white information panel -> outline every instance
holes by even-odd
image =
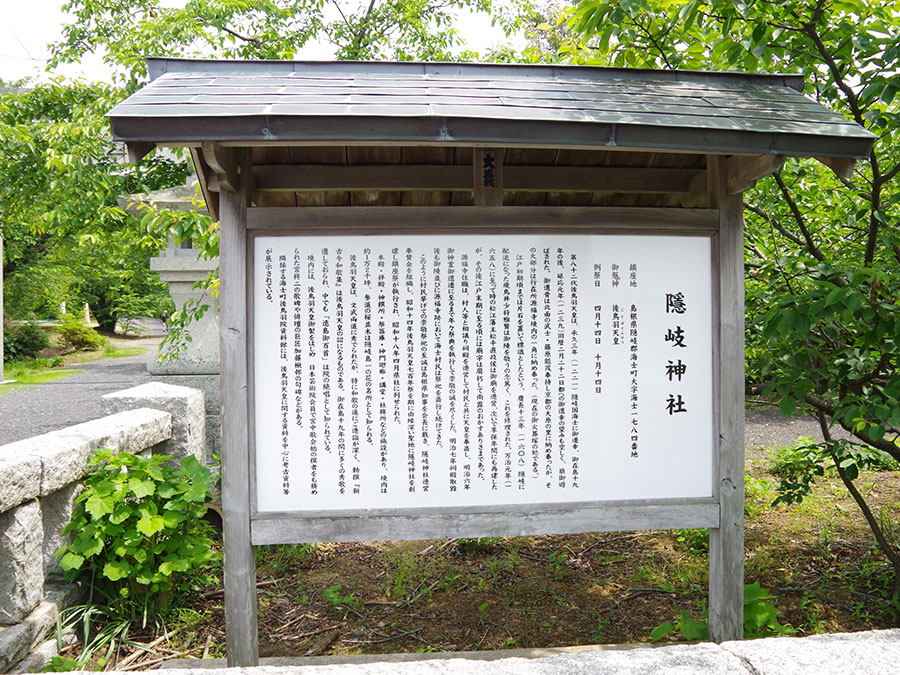
[[[706,236],[523,235],[285,236],[255,238],[253,290],[256,498],[257,512],[469,506],[712,496],[713,452],[711,242]]]

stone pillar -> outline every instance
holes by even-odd
[[[191,340],[184,351],[173,360],[160,361],[158,352],[152,352],[148,361],[148,370],[153,380],[200,390],[205,394],[206,422],[206,451],[201,455],[207,463],[212,454],[219,455],[221,433],[220,429],[219,338],[218,305],[206,290],[194,289],[194,284],[207,278],[218,266],[218,260],[200,260],[198,250],[170,247],[164,254],[150,260],[151,269],[159,274],[161,280],[168,284],[170,294],[179,310],[189,299],[210,306],[199,321],[193,321],[188,328]]]

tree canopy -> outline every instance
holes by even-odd
[[[475,60],[479,55],[467,49],[454,19],[460,12],[483,12],[509,35],[517,28],[519,19],[530,6],[529,0],[371,0],[363,4],[334,0],[189,0],[180,8],[158,0],[69,0],[63,7],[74,19],[63,28],[63,39],[53,46],[51,65],[80,60],[86,52],[100,52],[122,80],[134,84],[146,75],[146,56],[198,56],[245,59],[294,59],[304,47],[318,44],[338,60],[369,60],[378,59],[446,61]]]
[[[53,82],[28,89],[21,88],[0,95],[0,205],[4,241],[5,311],[17,318],[53,318],[63,300],[71,306],[88,301],[102,327],[112,329],[118,315],[157,314],[169,303],[164,285],[147,268],[147,259],[167,243],[167,234],[144,228],[116,204],[117,196],[185,180],[187,165],[178,158],[158,156],[135,168],[123,164],[110,137],[103,113],[123,96],[111,85]]]

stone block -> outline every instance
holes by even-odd
[[[45,580],[44,601],[55,605],[60,612],[65,609],[84,602],[86,594],[86,589],[78,585],[50,579],[52,580]]]
[[[62,531],[71,518],[76,499],[81,493],[83,486],[79,483],[73,483],[45,496],[41,501],[43,532],[43,562],[45,579],[51,574],[60,576],[62,572],[56,554],[64,544],[68,543],[70,535],[63,535]]]
[[[851,673],[855,675],[888,673],[900,663],[900,628],[856,633],[815,635],[800,639],[792,638],[768,638],[759,640],[724,642],[721,646],[751,665],[756,675],[811,675],[815,673]]]
[[[196,257],[181,256],[177,257],[161,256],[150,260],[151,270],[158,273],[161,280],[166,283],[176,307],[181,308],[189,299],[210,307],[200,319],[193,321],[187,329],[191,337],[185,348],[175,359],[160,362],[154,353],[148,362],[148,371],[153,375],[213,375],[218,374],[220,361],[219,348],[218,303],[207,290],[193,287],[195,283],[206,278],[219,265],[217,260],[202,260]]]
[[[13,674],[41,672],[44,667],[55,657],[59,655],[57,644],[57,640],[54,638],[42,642],[23,659],[11,668],[9,672]]]
[[[138,453],[168,440],[172,434],[172,423],[171,414],[159,410],[139,409],[112,415],[6,445],[3,450],[11,456],[33,456],[41,460],[42,472],[40,495],[45,496],[83,478],[89,472],[88,464],[96,449],[105,448],[115,452],[124,451]]]
[[[198,389],[203,392],[206,415],[219,415],[221,410],[221,388],[219,375],[177,375],[151,375],[151,381]]]
[[[152,381],[135,387],[102,396],[102,403],[105,413],[114,413],[141,408],[150,408],[164,411],[170,414],[172,419],[172,436],[160,446],[157,451],[179,459],[191,454],[203,462],[206,454],[204,393],[199,390],[156,381]]]
[[[7,672],[24,658],[38,645],[45,639],[56,626],[57,612],[56,606],[50,603],[42,603],[19,623],[13,626],[0,630],[0,672]]]
[[[24,454],[15,450],[14,444],[0,446],[0,512],[6,511],[26,501],[36,498],[40,493],[42,466],[40,458],[32,455]]]
[[[43,573],[42,554],[43,534],[40,505],[37,500],[32,500],[0,514],[0,624],[15,624],[21,621],[36,608],[43,598]]]

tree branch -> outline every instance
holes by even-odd
[[[806,247],[810,254],[818,260],[824,262],[826,258],[816,245],[812,238],[811,234],[806,226],[804,218],[790,192],[786,185],[781,177],[780,173],[776,172],[773,176],[791,212],[801,231]]]
[[[827,399],[812,393],[807,393],[803,395],[804,401],[815,408],[818,414],[821,413],[829,416],[832,420],[837,422],[842,428],[866,444],[883,451],[887,453],[900,462],[900,448],[890,439],[883,437],[877,440],[873,439],[866,433],[865,429],[857,431],[852,428],[841,420],[835,420],[835,408]]]
[[[895,571],[895,588],[900,588],[900,554],[887,539],[878,522],[864,498],[858,490],[853,482],[848,476],[837,455],[831,448],[830,443],[832,439],[824,414],[820,412],[818,416],[823,437],[829,445],[827,447],[835,467],[842,481],[863,514],[881,549],[893,566]]]

